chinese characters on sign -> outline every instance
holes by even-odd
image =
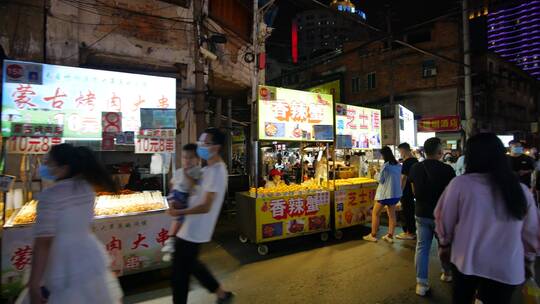
[[[146,129],[144,130],[139,130],[135,144],[135,153],[174,153],[176,144],[175,134],[175,130],[171,129]]]
[[[418,121],[418,131],[423,132],[447,132],[458,131],[461,129],[459,116],[438,116],[440,117],[423,118]]]
[[[328,228],[330,212],[329,204],[330,196],[328,192],[318,192],[318,193],[277,198],[258,198],[257,201],[258,214],[257,219],[257,237],[259,240],[266,239],[278,239],[306,232],[310,232],[323,231]]]
[[[333,103],[331,95],[300,91],[266,86],[259,86],[259,139],[264,140],[318,141],[333,141]]]
[[[14,123],[10,126],[12,126],[12,136],[24,136],[31,137],[36,136],[59,137],[63,137],[63,126],[59,125],[42,124],[20,123]]]
[[[336,229],[339,229],[356,225],[362,224],[368,221],[370,216],[370,208],[373,206],[376,189],[376,185],[372,185],[374,186],[354,189],[340,190],[335,190],[335,221]]]
[[[48,153],[53,145],[57,145],[62,143],[62,139],[59,137],[53,137],[39,136],[33,137],[13,136],[8,139],[7,144],[7,149],[8,153],[13,154],[44,154]]]
[[[64,137],[72,139],[95,139],[101,137],[102,132],[110,132],[103,129],[101,124],[102,112],[122,112],[121,121],[118,125],[122,131],[130,131],[135,132],[141,128],[141,119],[140,112],[142,106],[165,111],[173,111],[167,117],[168,127],[176,128],[176,81],[172,78],[159,77],[107,71],[43,64],[30,63],[7,60],[3,72],[11,74],[4,78],[2,100],[2,135],[6,137],[13,136],[11,124],[16,123],[55,124],[64,126]]]
[[[379,149],[382,147],[381,136],[381,114],[380,110],[373,109],[342,104],[336,104],[336,133],[338,137],[342,137],[337,143],[349,143],[350,146],[339,145],[338,148],[369,149]]]
[[[103,219],[95,219],[92,228],[94,233],[111,257],[111,269],[120,275],[165,267],[166,265],[161,258],[161,250],[169,236],[168,228],[169,216],[164,213],[156,213],[137,216]],[[33,240],[32,225],[15,229],[5,229],[2,238],[2,274],[2,294],[16,297],[24,285],[23,278],[31,269],[31,263],[33,251],[32,244]],[[16,288],[13,286],[22,286]]]

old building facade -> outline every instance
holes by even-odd
[[[178,120],[182,142],[194,141],[196,136],[193,115],[195,94],[205,94],[205,109],[214,109],[216,100],[230,100],[233,107],[244,106],[251,87],[251,66],[243,60],[251,44],[251,9],[248,1],[240,0],[229,1],[219,0],[195,2],[191,0],[171,0],[167,1],[147,0],[99,0],[91,1],[57,0],[43,1],[24,0],[0,3],[0,44],[10,59],[129,72],[177,78],[177,98]],[[204,70],[204,82],[201,89],[196,89],[194,54],[198,49],[198,44],[215,54],[216,58],[201,57]],[[201,9],[201,20],[197,23],[194,19],[194,5]],[[217,35],[227,41],[215,44],[210,38]],[[212,124],[213,110],[206,113],[207,123]]]
[[[312,61],[309,66],[300,66],[285,73],[281,76],[269,80],[273,85],[299,88],[309,88],[331,81],[339,80],[340,84],[341,102],[349,104],[362,105],[383,109],[383,116],[393,116],[392,107],[388,106],[393,98],[393,104],[400,104],[414,111],[416,119],[435,116],[458,115],[464,120],[463,65],[461,18],[457,17],[444,19],[416,28],[395,38],[414,46],[416,50],[395,42],[390,49],[386,40],[367,44],[363,42],[349,43],[340,54],[320,58],[316,61]],[[473,55],[473,86],[474,114],[478,130],[522,135],[530,132],[531,123],[538,121],[538,82],[511,63],[505,61],[495,54],[488,51]]]

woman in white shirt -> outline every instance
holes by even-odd
[[[102,245],[90,230],[94,215],[95,187],[102,191],[113,191],[114,187],[111,178],[102,165],[99,164],[91,151],[83,147],[77,147],[67,144],[53,146],[46,158],[45,163],[39,168],[40,178],[55,181],[54,185],[39,193],[36,223],[34,227],[34,239],[32,269],[28,285],[32,304],[42,303],[67,304],[120,303],[122,295],[118,282],[109,269],[109,259]]]

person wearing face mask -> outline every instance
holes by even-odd
[[[117,280],[109,269],[109,259],[104,247],[93,234],[91,227],[94,216],[95,191],[116,191],[110,175],[97,160],[91,150],[83,147],[75,147],[69,144],[54,145],[45,158],[44,164],[40,166],[39,173],[42,179],[55,183],[38,194],[38,203],[35,224],[33,228],[34,238],[31,273],[28,285],[31,304],[44,303],[102,303],[106,304],[121,303],[122,292]]]
[[[228,174],[226,166],[220,155],[220,151],[225,143],[225,135],[216,128],[209,128],[200,136],[197,151],[198,156],[207,162],[207,166],[203,168],[202,176],[199,180],[199,185],[188,199],[188,207],[184,209],[176,209],[172,205],[169,210],[169,214],[174,217],[185,216],[184,222],[176,235],[175,244],[175,252],[172,265],[173,269],[171,284],[173,296],[173,303],[187,303],[189,288],[190,276],[193,275],[208,291],[217,295],[217,303],[230,303],[233,297],[232,293],[224,290],[220,284],[202,262],[198,258],[201,245],[210,242],[212,237],[223,202],[228,182]]]
[[[518,177],[520,182],[526,185],[531,190],[531,177],[534,170],[535,169],[534,160],[530,157],[524,154],[524,150],[520,141],[514,140],[509,143],[510,147],[510,155],[509,159],[512,170]]]

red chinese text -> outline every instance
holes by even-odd
[[[46,102],[50,102],[52,107],[56,109],[62,109],[64,103],[63,98],[68,96],[64,93],[61,93],[60,88],[56,88],[56,90],[54,96],[49,97],[45,97],[42,99]]]
[[[142,242],[147,238],[142,234],[138,233],[137,238],[133,243],[133,246],[130,248],[133,250],[137,249],[140,247],[148,248],[148,245]]]
[[[26,245],[25,247],[17,248],[17,250],[16,250],[11,258],[12,265],[14,266],[16,270],[21,271],[25,269],[25,267],[31,265],[32,255],[32,250],[30,246]]]
[[[19,84],[19,85],[16,90],[11,96],[15,98],[14,101],[19,109],[33,108],[37,105],[31,102],[32,98],[29,96],[33,96],[37,94],[32,90],[32,89],[31,85],[27,85]]]

